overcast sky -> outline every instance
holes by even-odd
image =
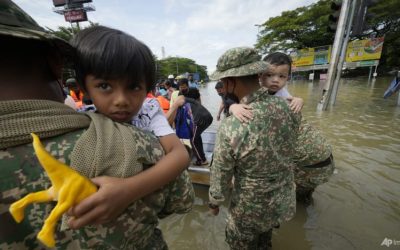
[[[92,0],[96,10],[88,13],[89,20],[107,26],[119,29],[128,33],[147,44],[158,58],[162,58],[162,46],[166,56],[177,56],[193,59],[198,64],[207,66],[209,74],[213,72],[218,59],[227,49],[240,46],[251,46],[255,44],[258,31],[256,24],[260,24],[272,17],[280,15],[282,11],[290,10],[316,2],[316,0],[288,0],[284,1],[266,0],[139,0]],[[42,26],[55,29],[59,26],[69,26],[62,15],[53,12],[53,0],[13,0]],[[80,26],[86,26],[89,22],[82,22]]]

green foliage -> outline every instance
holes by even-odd
[[[194,60],[188,58],[178,57],[167,57],[167,58],[155,61],[157,62],[158,75],[157,73],[158,80],[162,78],[166,79],[171,73],[175,76],[183,74],[187,72],[189,73],[193,73],[197,72],[200,74],[200,78],[202,79],[206,79],[207,77],[207,67],[205,66],[196,64]]]
[[[399,55],[400,41],[400,0],[380,0],[378,3],[368,8],[367,23],[364,31],[364,35],[368,37],[368,36],[385,37],[382,54],[380,62],[380,66],[385,66],[389,69],[394,68],[400,69],[400,59]]]
[[[334,34],[326,32],[328,24],[328,17],[331,12],[330,5],[331,1],[327,0],[323,0],[306,7],[301,7],[294,10],[282,12],[281,16],[273,17],[271,18],[261,25],[262,29],[259,34],[255,47],[265,54],[275,51],[286,51],[294,49],[298,49],[308,47],[313,47],[330,44],[333,42]]]
[[[71,41],[70,40],[73,36],[75,34],[81,30],[81,28],[77,25],[75,25],[70,27],[66,26],[59,26],[56,31],[50,28],[46,27],[47,31],[52,34],[67,41]],[[86,28],[99,25],[98,23],[94,23],[89,21],[89,25],[83,28]]]
[[[310,47],[314,47],[333,44],[334,34],[327,32],[328,22],[328,16],[333,12],[330,8],[331,0],[322,0],[305,7],[301,7],[294,10],[282,12],[280,16],[270,18],[261,25],[255,46],[261,53],[266,54],[275,51],[283,51],[288,52],[292,50]],[[363,36],[357,37],[352,39],[364,39],[371,36],[379,37],[384,36],[385,38],[382,55],[380,62],[380,66],[393,67],[400,67],[400,57],[396,56],[400,45],[400,34],[399,30],[400,22],[400,0],[381,0],[368,8],[368,18],[367,18]]]

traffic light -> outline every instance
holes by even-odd
[[[328,20],[328,29],[327,27],[328,32],[336,32],[338,22],[341,10],[342,5],[342,1],[340,0],[335,1],[331,2],[331,6],[330,7],[332,12],[333,13],[329,15]]]
[[[372,17],[372,14],[371,14],[367,12],[368,8],[368,7],[372,7],[377,4],[380,0],[358,0],[361,2],[357,6],[354,17],[353,21],[352,32],[352,36],[359,36],[363,34],[364,30],[365,30],[369,27],[366,27],[367,19]]]

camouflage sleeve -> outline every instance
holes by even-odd
[[[189,175],[186,169],[175,180],[168,185],[168,193],[164,208],[162,210],[158,215],[161,219],[173,213],[186,213],[190,211],[192,207],[194,200],[195,195],[192,183]]]
[[[149,132],[141,131],[141,132],[137,141],[137,143],[142,145],[142,147],[140,147],[140,151],[136,152],[141,156],[137,160],[143,164],[143,165],[148,167],[152,166],[158,162],[164,155],[164,151],[159,141],[159,139]]]
[[[218,131],[214,152],[213,157],[213,161],[211,167],[209,198],[210,202],[217,205],[221,204],[225,199],[224,195],[228,189],[230,185],[231,180],[233,176],[233,172],[235,164],[234,153],[233,155],[232,147],[230,144],[230,130],[226,124],[226,122],[223,122],[220,127]]]

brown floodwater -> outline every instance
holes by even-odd
[[[382,95],[393,78],[387,77],[379,77],[371,82],[364,78],[342,79],[339,87],[336,105],[332,106],[326,111],[317,111],[317,105],[321,95],[323,82],[315,81],[294,81],[289,84],[291,94],[304,99],[303,117],[320,130],[332,145],[336,166],[336,170],[329,182],[319,186],[313,194],[313,204],[306,206],[298,203],[296,216],[290,221],[282,224],[280,228],[273,232],[273,249],[303,250],[308,249],[400,249],[400,107],[396,106],[398,93],[384,101]],[[185,215],[174,215],[162,220],[160,226],[171,249],[225,250],[229,248],[225,242],[225,221],[228,207],[222,205],[220,214],[216,217],[209,214],[207,206],[208,198],[208,187],[195,185],[196,197],[193,210]],[[201,89],[202,101],[215,117],[221,99],[214,90],[215,82],[211,82]],[[215,120],[212,126],[217,129],[219,123]],[[386,243],[392,242],[389,247],[382,244],[386,238]]]

